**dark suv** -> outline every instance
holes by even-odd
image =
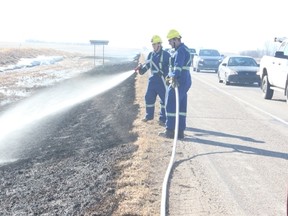
[[[191,56],[191,61],[193,66],[193,60],[196,53],[196,49],[192,48],[188,48],[189,52]]]
[[[202,70],[212,70],[215,72],[219,71],[218,70],[218,68],[222,60],[222,56],[220,54],[218,50],[212,49],[200,49],[198,53],[194,56],[193,65],[193,71],[195,71],[199,72]]]

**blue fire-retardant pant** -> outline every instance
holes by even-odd
[[[176,100],[175,89],[170,86],[169,86],[167,94],[166,107],[166,113],[167,117],[166,124],[166,129],[175,131],[176,110]],[[186,128],[186,124],[187,104],[187,93],[189,89],[184,87],[179,86],[178,88],[179,96],[179,126],[178,131],[184,131]]]
[[[155,104],[157,96],[158,95],[160,99],[160,107],[159,120],[165,123],[166,122],[165,105],[166,86],[163,81],[161,76],[158,75],[158,74],[154,74],[149,77],[148,84],[145,96],[146,110],[146,114],[145,118],[148,120],[152,120],[154,118]]]

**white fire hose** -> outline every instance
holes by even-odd
[[[166,211],[167,191],[167,187],[168,181],[172,167],[173,167],[175,154],[177,141],[178,137],[179,119],[179,95],[178,88],[176,85],[175,89],[176,105],[176,109],[175,126],[173,143],[173,147],[171,156],[170,160],[164,179],[162,187],[162,191],[161,208],[161,216],[165,216],[166,215]]]

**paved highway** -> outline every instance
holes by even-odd
[[[171,180],[169,188],[169,215],[214,215],[282,216],[287,214],[288,168],[288,104],[286,104],[285,97],[276,92],[272,100],[264,100],[259,86],[244,86],[231,85],[227,86],[218,82],[217,74],[210,72],[192,72],[193,85],[189,92],[188,103],[188,109],[186,139],[177,143],[175,163],[171,175]]]

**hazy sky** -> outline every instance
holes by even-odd
[[[109,46],[126,47],[146,47],[151,48],[150,39],[155,34],[161,35],[164,47],[169,47],[166,37],[169,30],[173,28],[179,31],[186,45],[197,48],[202,47],[216,48],[223,52],[247,50],[262,48],[276,36],[288,36],[288,30],[285,24],[287,11],[285,0],[269,0],[265,1],[247,0],[150,0],[143,1],[132,0],[1,0],[0,27],[1,25],[0,41],[13,41],[19,42],[30,39],[60,42],[88,42],[92,39],[97,40],[109,40]]]

